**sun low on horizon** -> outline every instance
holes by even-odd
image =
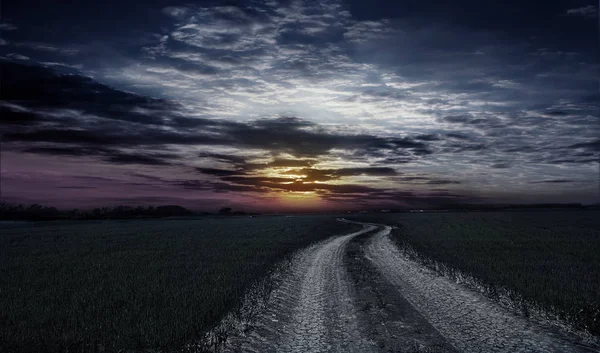
[[[46,5],[27,0],[4,4],[0,28],[1,202],[85,209],[121,205],[179,205],[197,211],[215,211],[223,207],[247,211],[326,211],[439,206],[459,204],[544,203],[597,203],[600,199],[599,183],[600,137],[598,78],[597,3],[553,1],[541,7],[511,1],[482,3],[468,0],[461,5],[430,1],[420,3],[346,0],[310,1],[205,1],[179,2],[156,0],[144,4],[129,0],[73,4],[65,1]],[[469,17],[459,8],[471,8]]]

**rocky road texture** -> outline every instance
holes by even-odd
[[[596,352],[597,350],[574,341],[569,337],[534,324],[513,315],[480,294],[473,292],[446,278],[438,275],[403,256],[388,237],[392,228],[386,226],[372,236],[365,247],[365,255],[384,276],[411,305],[422,314],[425,319],[460,352]]]
[[[348,244],[344,262],[355,288],[355,300],[359,319],[367,329],[366,336],[376,344],[380,352],[413,353],[417,352],[436,353],[456,353],[457,351],[408,301],[398,293],[397,288],[391,283],[386,278],[364,254],[365,247],[369,242],[373,234],[367,233],[353,238]]]
[[[366,339],[357,317],[357,311],[353,302],[352,287],[343,264],[343,258],[346,246],[351,239],[361,234],[372,231],[377,227],[368,225],[362,230],[348,235],[333,237],[300,252],[293,261],[291,269],[278,284],[277,288],[273,291],[270,302],[257,319],[253,329],[244,336],[232,337],[224,351],[232,352],[377,352],[375,344]]]
[[[267,305],[261,305],[251,323],[241,323],[235,333],[229,333],[226,345],[221,350],[227,352],[396,352],[401,353],[512,352],[600,352],[598,349],[580,343],[576,338],[530,322],[505,310],[481,294],[470,290],[406,258],[389,239],[391,227],[363,223],[364,230],[350,234],[331,238],[298,252],[287,269],[279,275]]]

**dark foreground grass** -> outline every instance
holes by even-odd
[[[153,349],[173,351],[188,343],[197,341],[229,311],[237,307],[245,292],[253,283],[266,275],[276,263],[299,248],[329,236],[349,232],[358,226],[336,221],[333,217],[246,217],[234,218],[182,220],[78,222],[13,227],[0,230],[0,352],[48,352],[137,351]]]
[[[600,338],[600,211],[529,211],[522,212],[443,213],[419,213],[378,215],[359,217],[365,220],[397,226],[393,231],[392,238],[401,248],[414,250],[420,261],[439,270],[441,263],[443,271],[452,276],[453,270],[473,276],[483,285],[488,295],[495,296],[502,290],[508,290],[514,300],[523,302],[522,313],[528,315],[528,303],[534,303],[545,311],[556,314],[578,328],[587,330]]]

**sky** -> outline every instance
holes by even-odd
[[[469,203],[599,202],[600,147],[598,2],[573,0],[534,2],[515,1],[352,0],[186,1],[42,1],[3,1],[0,16],[0,170],[0,201],[15,203],[39,203],[56,207],[86,209],[103,206],[177,204],[195,210],[214,211],[224,206],[247,211],[311,211],[434,206]]]

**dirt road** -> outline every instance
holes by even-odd
[[[286,275],[272,295],[271,302],[257,320],[254,331],[246,337],[233,339],[228,351],[253,352],[376,352],[374,344],[366,339],[357,319],[352,297],[352,287],[342,263],[345,247],[351,239],[361,234],[375,230],[375,226],[365,225],[363,230],[351,234],[333,237],[301,252],[293,262],[291,271]]]
[[[386,226],[363,224],[364,229],[356,233],[333,237],[298,253],[293,261],[290,269],[279,282],[268,304],[258,316],[250,331],[241,336],[232,337],[226,348],[227,352],[597,352],[592,348],[585,346],[558,332],[553,332],[514,315],[482,296],[428,270],[403,256],[389,238],[390,228]],[[362,276],[357,277],[357,267]]]
[[[446,278],[435,274],[403,256],[388,237],[391,228],[385,226],[372,237],[365,250],[365,255],[397,289],[399,294],[405,298],[460,352],[594,352],[595,350],[577,344],[559,333],[550,331],[526,320],[515,316],[478,293],[473,292]]]

